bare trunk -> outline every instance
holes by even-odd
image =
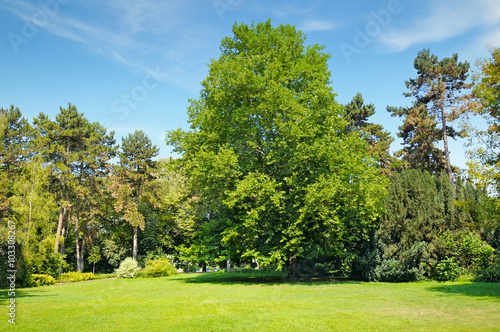
[[[65,254],[65,245],[68,232],[68,222],[70,218],[69,213],[69,211],[68,210],[67,216],[64,218],[63,223],[61,234],[62,238],[63,236],[63,241],[61,241],[60,254],[63,255]]]
[[[444,109],[442,109],[442,118],[443,126],[442,130],[443,136],[444,145],[444,149],[446,161],[446,165],[448,176],[454,192],[456,194],[455,184],[454,184],[452,168],[451,167],[448,144],[447,135],[446,121],[444,111]]]
[[[80,264],[81,261],[80,256],[80,246],[79,235],[80,231],[79,224],[79,214],[77,211],[77,215],[75,221],[75,236],[76,254],[77,268],[78,272],[82,272],[82,267]]]
[[[57,252],[58,252],[59,248],[59,240],[62,229],[64,218],[64,217],[66,213],[66,208],[62,206],[61,205],[60,211],[58,223],[58,226],[56,234],[55,248],[54,251]]]
[[[296,256],[289,258],[288,266],[289,268],[288,278],[296,278],[300,277],[300,274],[298,266],[298,261]]]
[[[135,226],[134,228],[133,247],[133,260],[136,260],[138,248],[137,240],[138,226]],[[136,204],[137,212],[139,209],[139,189],[137,189],[136,194]]]
[[[134,228],[133,245],[133,260],[136,260],[137,254],[137,240],[138,226],[135,226]]]
[[[83,272],[84,266],[85,248],[87,233],[87,224],[85,221],[85,224],[83,226],[83,231],[81,244],[80,253],[80,260],[81,272]]]
[[[229,258],[227,261],[227,265],[226,272],[230,272],[231,268],[231,264]]]

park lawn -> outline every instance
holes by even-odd
[[[38,331],[218,331],[430,331],[500,331],[500,284],[461,282],[376,283],[344,282],[286,282],[279,275],[214,273],[210,274],[183,274],[166,278],[111,279],[16,290],[16,325],[8,324],[7,305],[9,298],[6,290],[0,291],[1,330]]]

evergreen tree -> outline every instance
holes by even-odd
[[[353,98],[351,102],[344,106],[346,117],[349,123],[347,127],[348,132],[358,132],[368,141],[370,152],[379,163],[381,167],[386,170],[390,168],[394,160],[390,153],[389,149],[391,144],[394,140],[390,135],[390,133],[384,130],[382,125],[372,123],[368,122],[368,118],[375,114],[375,106],[372,104],[365,104],[361,93],[357,93]]]
[[[116,200],[115,205],[116,212],[123,212],[123,218],[134,227],[133,243],[133,259],[136,260],[138,247],[138,228],[144,230],[144,217],[139,210],[139,204],[142,199],[154,204],[156,203],[156,187],[153,174],[154,166],[153,158],[158,155],[159,150],[146,135],[143,131],[139,130],[122,139],[121,151],[119,154],[120,160],[120,164],[117,169],[117,173],[111,188],[113,196]]]
[[[409,161],[414,165],[430,169],[430,162],[436,162],[435,169],[441,169],[440,161],[444,156],[444,165],[451,183],[454,183],[452,167],[449,154],[448,137],[454,138],[462,136],[450,124],[461,116],[466,110],[464,103],[467,97],[461,94],[462,90],[470,89],[471,85],[466,83],[469,67],[469,62],[458,62],[458,55],[454,54],[451,58],[438,59],[428,48],[418,52],[413,66],[417,71],[417,78],[406,81],[406,86],[410,91],[404,96],[416,98],[413,107],[407,108],[388,108],[388,111],[392,112],[394,116],[404,116],[404,124],[400,129],[398,136],[404,138],[404,144],[408,145],[402,152],[405,159]],[[443,139],[444,147],[442,155],[435,147],[434,143]],[[441,128],[436,128],[440,122]],[[415,157],[410,154],[417,154]]]

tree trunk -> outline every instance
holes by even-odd
[[[288,267],[289,269],[288,278],[299,278],[300,276],[300,274],[298,266],[298,261],[296,256],[294,256],[289,258]]]
[[[87,222],[85,222],[83,226],[83,230],[81,246],[80,253],[80,260],[81,272],[83,272],[84,268],[85,247],[86,243],[87,229]]]
[[[138,226],[135,226],[134,228],[133,247],[133,259],[135,262],[137,255],[138,247],[137,240]],[[137,212],[139,209],[139,187],[136,192],[136,198],[135,196],[136,202],[136,206]]]
[[[79,215],[77,211],[77,215],[75,221],[75,236],[76,254],[77,268],[78,272],[82,272],[83,269],[81,265],[80,253],[80,249],[79,232],[80,232],[79,225]]]
[[[441,112],[442,120],[443,124],[442,133],[443,135],[444,149],[446,161],[446,165],[448,176],[454,192],[455,195],[457,193],[456,192],[451,165],[449,153],[448,143],[447,136],[446,120],[445,118],[444,107]]]
[[[135,226],[134,228],[133,245],[133,260],[136,260],[137,254],[137,240],[138,226]]]
[[[230,258],[229,260],[228,258],[227,263],[226,272],[230,272],[231,268]]]
[[[63,236],[63,241],[61,242],[60,253],[62,255],[64,255],[65,251],[65,245],[68,232],[68,223],[70,216],[69,217],[69,212],[68,210],[67,216],[64,218],[63,223],[61,234],[62,238]]]
[[[54,252],[58,252],[59,248],[59,238],[62,230],[63,222],[66,212],[66,208],[62,206],[61,205],[60,211],[57,230],[56,235],[55,247]]]

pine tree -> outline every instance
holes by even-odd
[[[116,175],[111,187],[113,193],[113,197],[116,199],[115,208],[117,212],[123,212],[123,218],[134,227],[133,243],[133,259],[136,260],[138,248],[138,228],[144,230],[144,217],[139,210],[139,204],[142,199],[154,204],[156,199],[156,187],[153,179],[154,161],[151,159],[158,155],[159,150],[151,141],[141,129],[123,138],[122,143],[120,155],[120,164],[117,170]]]
[[[369,145],[369,151],[379,163],[380,167],[383,169],[388,170],[394,161],[394,159],[391,155],[389,150],[391,143],[395,140],[391,137],[389,132],[385,131],[382,125],[372,123],[368,122],[368,118],[375,114],[375,106],[372,104],[365,104],[362,96],[359,92],[353,97],[352,101],[345,106],[346,117],[349,123],[347,127],[347,132],[359,132],[367,141]]]
[[[440,60],[427,49],[419,51],[413,65],[417,72],[417,78],[406,81],[406,86],[410,91],[404,94],[407,97],[415,97],[414,107],[406,108],[388,108],[388,111],[392,112],[394,116],[405,116],[404,124],[400,129],[398,136],[404,138],[404,144],[409,145],[402,152],[405,159],[415,164],[432,168],[429,163],[436,162],[436,170],[441,168],[440,159],[444,157],[444,165],[451,183],[454,183],[452,167],[449,154],[448,137],[454,138],[462,136],[461,132],[456,131],[450,124],[461,116],[466,110],[464,103],[468,96],[461,94],[463,90],[468,89],[473,85],[466,83],[469,67],[469,62],[458,62],[458,55],[454,54],[451,58],[444,58]],[[443,139],[444,147],[442,155],[435,147],[434,143]],[[441,129],[436,129],[439,123]],[[441,130],[438,137],[437,130]],[[417,156],[409,156],[413,153]]]

